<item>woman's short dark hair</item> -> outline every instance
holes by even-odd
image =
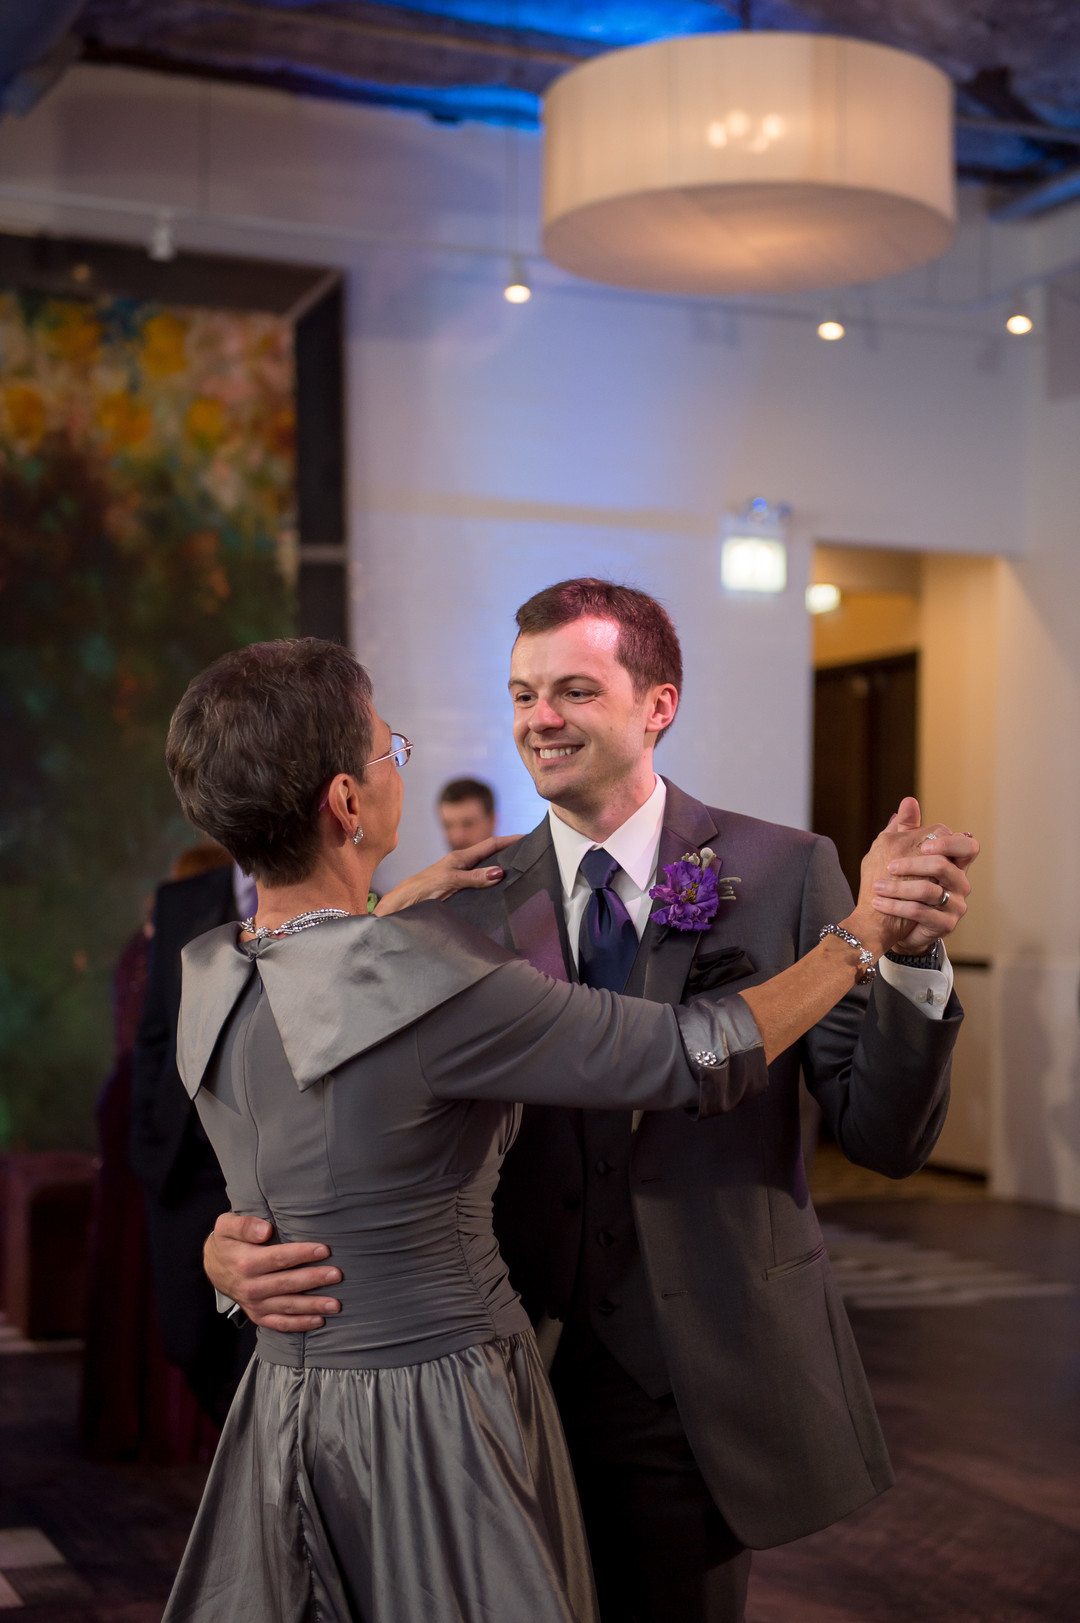
[[[639,590],[599,578],[588,577],[567,580],[540,591],[520,607],[515,616],[520,636],[546,633],[586,616],[613,621],[620,627],[615,656],[630,675],[638,697],[652,686],[669,683],[681,692],[683,673],[681,646],[671,618],[658,601]]]
[[[165,761],[184,812],[192,824],[224,847],[244,871],[263,883],[290,884],[306,879],[314,865],[318,842],[317,825],[320,794],[334,776],[345,771],[360,780],[372,752],[371,683],[366,671],[343,646],[319,638],[259,642],[223,655],[192,680],[171,719]]]

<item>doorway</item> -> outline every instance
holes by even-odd
[[[857,892],[861,858],[905,795],[916,794],[918,654],[912,653],[818,669],[815,674],[812,830],[832,839],[853,893]]]
[[[992,1067],[994,918],[992,874],[997,645],[995,560],[821,543],[814,549],[813,582],[823,591],[824,608],[814,615],[814,723],[812,828],[834,840],[844,874],[856,892],[861,857],[906,794],[918,795],[926,819],[977,831],[984,844],[973,907],[947,946],[957,992],[968,1013],[953,1057],[951,1110],[932,1158],[935,1165],[984,1174],[990,1162],[990,1100]],[[920,694],[934,694],[934,702],[920,707]]]

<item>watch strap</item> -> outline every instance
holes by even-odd
[[[891,950],[884,955],[891,962],[914,969],[931,971],[941,969],[941,955],[940,942],[935,942],[929,951],[920,955],[905,955]]]

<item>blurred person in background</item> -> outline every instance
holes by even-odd
[[[225,1180],[176,1069],[176,1027],[180,1001],[181,951],[187,943],[217,925],[245,917],[254,905],[255,887],[221,847],[208,840],[181,873],[159,887],[155,898],[145,997],[136,1032],[132,1062],[130,1164],[143,1186],[154,1299],[166,1356],[182,1372],[204,1413],[220,1426],[254,1345],[254,1333],[246,1324],[236,1328],[217,1312],[214,1294],[201,1270],[201,1246],[225,1200]]]
[[[451,852],[463,850],[494,835],[496,822],[496,804],[494,792],[490,786],[481,780],[465,777],[449,781],[443,786],[438,797],[437,809],[447,846]]]
[[[211,1455],[218,1431],[203,1413],[181,1372],[166,1358],[152,1296],[148,1234],[143,1191],[131,1168],[129,1153],[133,1053],[146,991],[153,930],[153,897],[147,896],[145,920],[122,949],[113,978],[114,1063],[96,1106],[99,1158],[91,1223],[86,1338],[79,1426],[84,1448],[94,1459],[174,1464],[204,1461]],[[205,839],[182,853],[171,870],[170,880],[177,881],[232,867],[227,851]]]

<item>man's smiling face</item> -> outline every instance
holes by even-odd
[[[550,632],[519,636],[512,651],[510,689],[514,707],[514,737],[523,760],[541,796],[572,811],[587,811],[605,802],[624,785],[638,778],[652,786],[652,748],[658,732],[672,719],[674,689],[667,685],[636,694],[632,677],[616,656],[620,628],[614,621],[583,616]]]

